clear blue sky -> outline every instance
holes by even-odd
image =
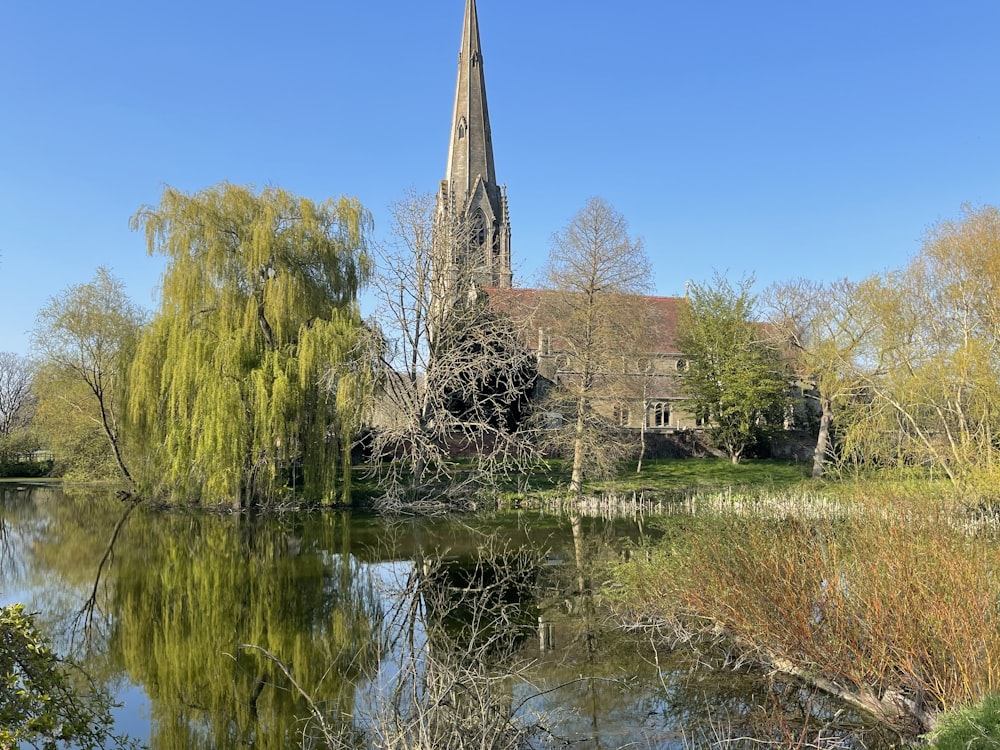
[[[1000,4],[995,0],[663,1],[478,0],[498,180],[508,185],[517,283],[529,286],[555,232],[592,196],[602,196],[628,218],[632,234],[644,238],[660,295],[682,294],[685,280],[706,281],[716,270],[755,274],[760,285],[792,278],[858,278],[906,263],[931,223],[958,215],[962,202],[1000,204]],[[410,188],[433,192],[444,175],[464,0],[377,3],[178,0],[173,2],[9,0],[0,4],[0,350],[26,352],[35,313],[54,293],[91,278],[99,265],[111,266],[137,302],[152,307],[163,261],[146,256],[141,236],[128,230],[128,218],[143,204],[157,202],[163,184],[193,191],[225,181],[278,186],[315,199],[354,194],[374,213],[379,237],[390,205]]]

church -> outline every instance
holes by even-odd
[[[507,314],[526,332],[524,344],[536,357],[540,376],[555,384],[572,375],[562,369],[557,345],[553,346],[538,304],[544,291],[514,287],[511,260],[512,236],[506,189],[497,180],[485,82],[484,61],[475,0],[466,0],[446,172],[437,193],[435,216],[436,273],[445,280],[446,293],[453,296],[466,292],[457,286],[470,283],[487,295],[492,308]],[[686,364],[675,344],[678,311],[684,299],[673,297],[643,297],[653,331],[651,349],[645,357],[635,392],[640,395],[628,403],[606,404],[606,416],[624,428],[667,433],[701,428],[701,422],[683,410],[676,373]],[[454,241],[458,230],[463,241]]]

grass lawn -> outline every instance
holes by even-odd
[[[700,459],[663,459],[644,462],[642,473],[636,473],[634,463],[628,465],[616,476],[609,480],[585,482],[584,492],[597,493],[607,492],[622,493],[644,492],[651,494],[698,490],[710,491],[732,488],[783,489],[810,484],[811,462],[794,462],[768,459],[746,460],[735,466],[727,459]],[[532,487],[542,492],[564,489],[569,485],[569,468],[552,461],[549,474],[532,477]]]

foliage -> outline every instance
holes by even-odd
[[[130,424],[141,440],[145,458],[143,482],[172,498],[247,505],[272,499],[288,484],[302,483],[307,499],[328,501],[347,497],[350,475],[345,469],[369,386],[365,362],[358,355],[362,329],[356,303],[358,289],[368,276],[367,236],[371,223],[369,214],[355,199],[343,198],[318,204],[274,187],[255,193],[252,188],[223,184],[191,195],[166,187],[158,207],[145,206],[132,218],[132,227],[144,229],[149,252],[168,256],[159,311],[141,340],[131,371]]]
[[[462,253],[447,253],[449,247],[469,240],[461,221],[434,224],[432,196],[411,194],[392,207],[393,224],[391,240],[377,248],[379,267],[373,282],[379,304],[377,315],[380,338],[372,348],[380,362],[381,386],[369,448],[374,470],[384,494],[382,505],[393,504],[405,484],[419,496],[444,489],[463,498],[473,491],[492,487],[524,472],[538,456],[521,422],[535,378],[533,359],[522,343],[521,333],[509,318],[491,309],[487,295],[475,287],[478,269],[470,265],[443,266],[441,255],[465,257]]]
[[[613,406],[633,394],[636,379],[629,376],[633,363],[650,352],[650,323],[639,295],[650,288],[650,265],[640,240],[630,238],[626,219],[601,198],[592,198],[553,239],[545,275],[546,290],[536,315],[549,328],[545,332],[559,358],[556,388],[549,389],[550,400],[540,408],[544,420],[554,413],[564,416],[562,428],[545,431],[547,449],[572,458],[571,491],[580,492],[585,473],[595,476],[608,475],[628,451],[612,418]]]
[[[0,477],[37,477],[46,475],[52,468],[52,461],[33,458],[35,453],[40,449],[40,444],[36,435],[33,431],[23,430],[7,436],[0,436]]]
[[[966,206],[961,220],[940,222],[929,231],[920,253],[904,269],[867,279],[857,293],[874,324],[868,345],[855,357],[856,368],[864,375],[862,395],[852,401],[842,440],[845,457],[858,463],[881,466],[929,465],[945,473],[956,485],[965,486],[981,481],[992,484],[1000,467],[997,436],[1000,432],[1000,267],[1000,209],[989,206],[974,208]]]
[[[100,424],[99,413],[88,385],[79,380],[68,380],[62,368],[42,366],[36,375],[35,386],[39,402],[33,425],[39,440],[54,455],[53,475],[71,481],[103,481],[119,472],[112,453],[108,448],[108,440]]]
[[[58,444],[72,443],[92,445],[99,434],[105,443],[104,451],[131,490],[133,479],[126,461],[122,416],[127,384],[126,371],[135,350],[135,344],[145,318],[144,312],[128,299],[123,282],[102,266],[89,283],[71,286],[51,299],[37,314],[33,338],[42,371],[38,377],[39,413],[37,418],[40,438],[55,449]],[[67,454],[69,463],[74,466],[78,457],[75,451]],[[90,460],[88,469],[98,468],[100,462]],[[96,459],[95,450],[85,452]]]
[[[23,604],[0,607],[0,679],[4,680],[0,694],[0,748],[29,746],[51,750],[59,747],[87,749],[134,746],[127,738],[116,735],[110,713],[113,704],[107,693],[88,683],[83,691],[78,688],[67,664],[62,662],[38,630],[33,616],[25,613]]]
[[[992,611],[1000,593],[993,570],[1000,561],[1000,547],[965,509],[928,498],[902,500],[886,497],[843,504],[775,496],[770,500],[729,495],[721,499],[725,512],[698,514],[669,536],[648,561],[639,559],[623,567],[623,612],[628,619],[657,619],[685,639],[723,638],[740,653],[836,693],[907,732],[927,731],[941,712],[980,699],[1000,683],[1000,626],[983,612]]]
[[[931,750],[993,750],[1000,747],[1000,694],[994,693],[972,706],[951,711],[943,716],[933,732],[924,739]]]
[[[743,279],[735,288],[725,277],[717,275],[712,284],[691,284],[686,304],[679,313],[677,346],[685,355],[687,366],[679,372],[681,384],[689,400],[691,410],[708,423],[710,439],[728,454],[733,463],[738,463],[746,451],[782,425],[786,410],[790,380],[785,364],[767,340],[754,317],[755,298],[751,293],[752,278]]]

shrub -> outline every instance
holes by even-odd
[[[113,705],[110,697],[103,691],[94,688],[83,692],[76,689],[66,664],[61,662],[36,627],[33,616],[25,613],[22,604],[0,607],[0,747],[20,747],[22,742],[34,746],[54,749],[60,746],[87,749],[136,746],[130,739],[114,735],[110,711]]]
[[[773,667],[796,674],[910,732],[927,731],[941,712],[976,701],[1000,685],[1000,629],[998,619],[1000,546],[985,538],[949,505],[927,499],[902,505],[881,501],[851,503],[815,514],[806,503],[796,510],[759,500],[684,520],[650,560],[631,562],[622,575],[626,593],[621,601],[630,618],[670,622],[678,633],[690,637],[721,633],[740,650]]]

